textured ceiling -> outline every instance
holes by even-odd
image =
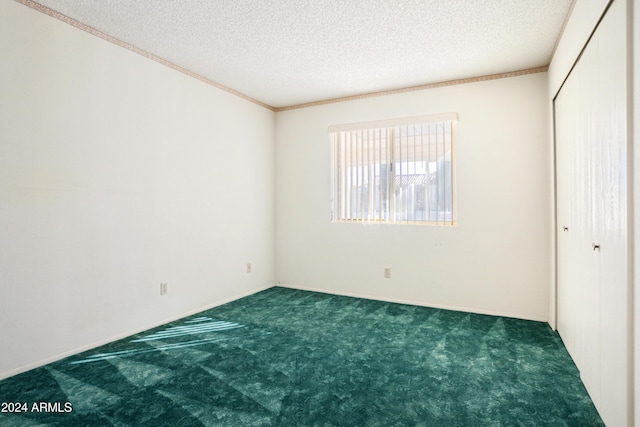
[[[40,4],[105,34],[275,108],[335,98],[534,68],[547,65],[570,8],[570,0],[172,0],[37,0]]]

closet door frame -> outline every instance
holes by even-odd
[[[633,419],[633,411],[630,374],[633,370],[630,357],[630,323],[631,275],[629,271],[629,219],[629,140],[627,119],[629,109],[627,53],[627,0],[613,0],[608,8],[554,100],[556,203],[556,315],[558,331],[581,373],[583,381],[606,425],[629,425]]]

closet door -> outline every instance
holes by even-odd
[[[556,153],[557,243],[558,286],[557,290],[558,330],[581,374],[582,379],[606,425],[627,426],[628,349],[627,334],[628,328],[627,215],[626,54],[626,36],[625,1],[615,0],[611,6],[555,100]]]
[[[628,206],[627,171],[627,85],[625,0],[616,0],[600,25],[594,47],[597,51],[598,63],[596,85],[598,89],[595,110],[598,121],[595,127],[596,136],[592,154],[595,167],[595,203],[593,217],[595,227],[593,240],[600,248],[593,252],[599,271],[599,285],[600,328],[601,340],[600,390],[601,413],[607,425],[625,425],[627,406],[628,356],[628,316],[627,301],[630,296],[627,251],[628,228],[627,223]]]
[[[597,58],[594,50],[587,49],[565,83],[555,102],[556,126],[557,223],[560,228],[557,232],[558,310],[558,330],[568,350],[581,372],[582,379],[593,400],[598,401],[600,389],[598,372],[600,348],[599,269],[592,246],[595,226],[592,216],[595,204],[594,159],[593,153],[595,143],[594,122],[594,107],[597,103],[597,92],[594,86],[597,73],[590,72]]]

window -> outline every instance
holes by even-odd
[[[455,113],[418,117],[377,122],[334,126],[329,128],[332,152],[331,217],[332,222],[358,222],[404,224],[454,225],[456,220],[455,203],[455,160],[454,151],[457,117]]]

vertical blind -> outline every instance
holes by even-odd
[[[329,128],[332,152],[331,218],[335,222],[374,222],[381,223],[454,225],[456,220],[455,213],[455,169],[454,148],[457,117],[455,113],[427,116],[376,122],[333,126]]]

